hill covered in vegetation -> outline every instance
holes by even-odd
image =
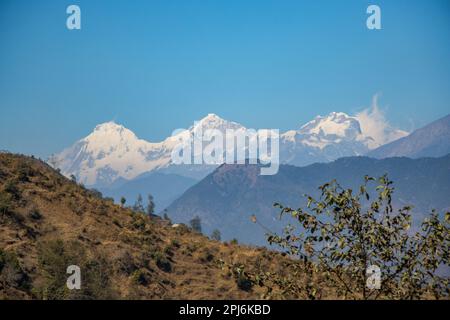
[[[448,273],[441,277],[435,272],[440,266],[448,268],[449,229],[450,213],[445,213],[445,222],[434,212],[422,224],[423,233],[410,234],[411,215],[407,206],[395,213],[391,205],[393,191],[392,183],[384,176],[379,179],[378,194],[363,211],[361,198],[369,200],[369,183],[376,180],[367,176],[357,194],[334,183],[321,185],[322,195],[318,200],[309,198],[307,207],[294,209],[277,204],[280,215],[290,215],[298,229],[288,225],[283,234],[269,234],[267,241],[280,248],[282,252],[274,252],[267,249],[238,245],[236,241],[224,242],[209,239],[198,232],[198,223],[189,228],[185,225],[172,225],[171,221],[153,215],[149,216],[113,203],[111,199],[103,198],[98,191],[90,190],[66,178],[42,161],[23,156],[1,153],[0,158],[0,299],[251,299],[260,298],[283,299],[327,299],[331,298],[360,299],[449,299]],[[68,284],[74,265],[82,272],[80,288],[70,290]],[[383,270],[378,286],[375,278],[367,273],[368,263],[372,271]]]
[[[23,156],[3,153],[0,157],[0,299],[108,299],[241,299],[258,298],[265,293],[262,288],[248,286],[242,277],[237,277],[233,270],[222,267],[218,261],[225,261],[233,266],[243,264],[257,266],[269,270],[282,272],[284,259],[280,254],[271,252],[266,249],[240,246],[235,243],[223,243],[211,240],[183,225],[174,228],[170,222],[159,218],[146,216],[121,207],[76,183],[69,180],[40,160]],[[65,272],[69,264],[81,267],[82,284],[80,290],[69,290],[66,285],[67,278],[71,275]]]

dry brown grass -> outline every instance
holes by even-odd
[[[266,249],[221,243],[186,229],[174,229],[165,221],[140,215],[98,197],[88,190],[67,179],[41,161],[23,156],[8,154],[0,154],[0,195],[6,197],[7,209],[3,210],[0,202],[0,250],[16,255],[24,274],[29,278],[29,287],[21,288],[0,282],[0,298],[7,299],[42,298],[41,286],[45,281],[45,275],[39,263],[39,245],[59,238],[65,243],[74,243],[86,252],[86,259],[93,261],[106,258],[110,287],[103,289],[112,291],[111,297],[125,299],[247,299],[260,298],[264,292],[263,288],[255,287],[248,291],[239,289],[233,276],[229,270],[223,270],[218,263],[220,259],[232,264],[240,263],[253,266],[260,266],[273,271],[282,268],[283,257]]]

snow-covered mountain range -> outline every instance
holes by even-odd
[[[130,130],[114,122],[107,122],[96,126],[92,133],[61,152],[50,157],[48,161],[53,167],[58,168],[67,176],[74,175],[81,182],[87,185],[107,186],[120,179],[131,180],[145,173],[154,172],[174,173],[184,176],[201,178],[212,171],[216,166],[198,165],[174,165],[171,161],[172,151],[179,142],[179,133],[169,137],[160,142],[151,142],[140,139]],[[370,136],[368,132],[364,132],[358,118],[341,112],[333,112],[326,116],[319,116],[297,129],[288,131],[280,135],[280,163],[302,166],[317,162],[327,162],[345,156],[365,155],[369,150],[379,147],[382,143]],[[226,129],[245,130],[244,126],[235,122],[225,120],[214,114],[209,114],[204,118],[198,121],[188,129],[191,134],[199,130],[216,129],[224,133]],[[392,140],[406,136],[406,132],[390,127],[389,135]],[[386,143],[391,141],[382,141]]]

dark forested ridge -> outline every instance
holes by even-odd
[[[364,176],[368,175],[377,177],[387,173],[395,183],[394,205],[414,205],[413,215],[420,220],[434,209],[442,211],[450,206],[450,155],[439,158],[430,158],[412,159],[401,157],[380,160],[366,157],[356,157],[342,158],[333,162],[324,164],[315,164],[305,167],[282,165],[277,175],[271,176],[260,176],[258,166],[246,165],[223,165],[203,180],[189,189],[168,208],[168,214],[175,221],[188,222],[195,214],[200,217],[206,232],[218,228],[226,240],[234,238],[250,243],[265,244],[264,228],[251,222],[250,216],[255,214],[263,225],[276,232],[282,226],[277,218],[279,211],[273,208],[273,202],[279,202],[287,206],[295,207],[306,204],[302,194],[318,195],[318,186],[335,179],[345,187],[356,188],[360,185]]]

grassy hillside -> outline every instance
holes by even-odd
[[[244,279],[238,278],[228,270],[220,267],[218,261],[223,260],[228,264],[245,264],[276,272],[282,272],[286,258],[262,248],[255,248],[213,241],[184,227],[175,228],[167,221],[138,214],[102,198],[97,194],[65,178],[42,161],[23,156],[8,154],[0,154],[0,299],[64,299],[68,298],[173,299],[238,299],[259,298],[264,292],[258,287],[248,287]],[[82,274],[82,290],[67,290],[66,285],[66,267],[72,264],[80,266]]]

